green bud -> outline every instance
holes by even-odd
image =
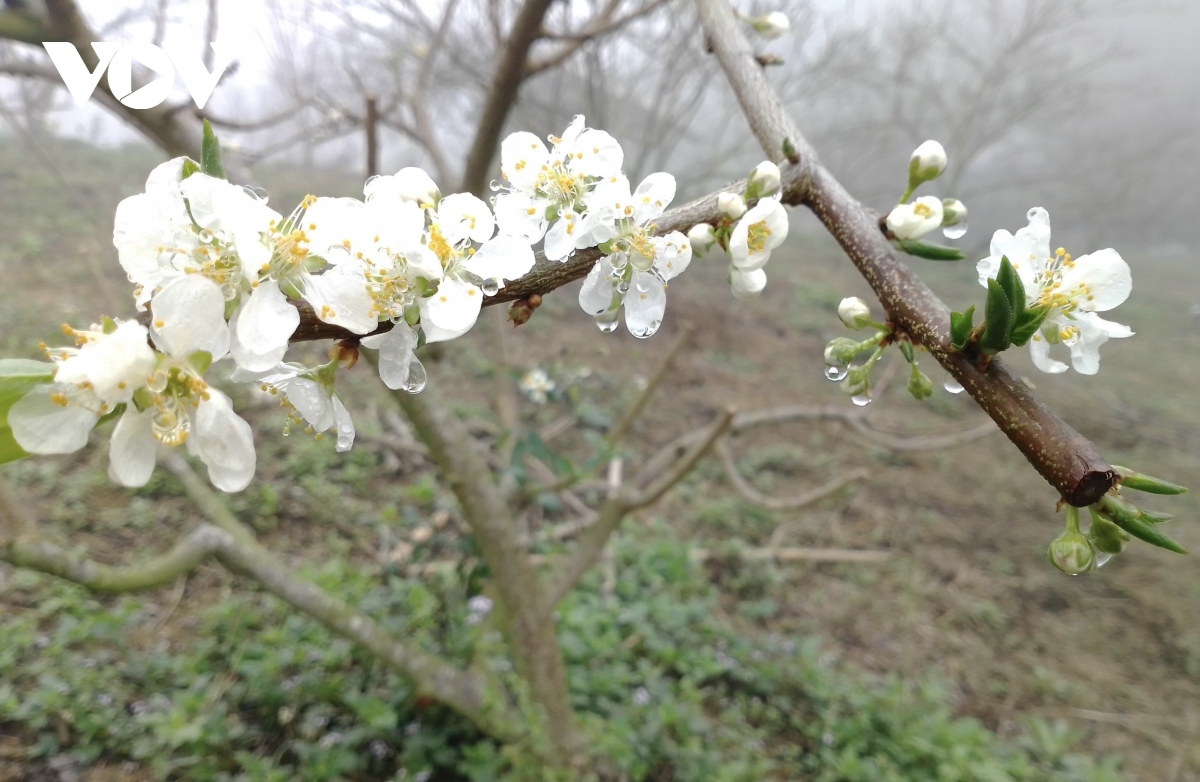
[[[846,366],[864,350],[862,344],[852,339],[845,337],[837,337],[828,343],[824,352],[824,359],[827,366]]]
[[[923,400],[930,397],[933,392],[933,387],[931,379],[926,375],[913,362],[911,369],[910,377],[907,385],[907,389],[912,396],[918,400]]]
[[[1120,554],[1131,537],[1109,518],[1093,509],[1089,509],[1091,520],[1091,526],[1088,533],[1088,537],[1094,549],[1099,552],[1111,555]]]
[[[866,366],[851,368],[846,376],[839,384],[840,390],[848,396],[861,396],[867,394],[870,388],[869,373],[869,368]]]
[[[963,202],[957,199],[949,198],[942,199],[943,209],[943,227],[950,227],[965,224],[968,218],[968,211]]]
[[[1167,495],[1176,495],[1186,493],[1188,489],[1182,486],[1167,482],[1157,478],[1137,472],[1129,468],[1116,465],[1112,468],[1119,474],[1121,485],[1143,492]]]
[[[110,335],[117,330],[117,324],[113,319],[106,315],[104,315],[101,320],[102,332],[107,335]]]
[[[1050,563],[1063,572],[1073,576],[1092,570],[1095,563],[1095,553],[1089,540],[1080,532],[1078,522],[1078,509],[1068,505],[1066,530],[1050,544],[1047,554]]]
[[[915,360],[913,348],[911,341],[907,340],[898,341],[899,348],[906,361],[911,364],[913,364]]]

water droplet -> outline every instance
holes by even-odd
[[[501,181],[493,179],[489,185],[490,189],[494,192],[500,191],[504,186],[504,185]]]
[[[614,320],[610,321],[598,319],[596,321],[598,329],[605,333],[610,333],[616,330],[618,323]]]
[[[608,256],[608,261],[611,269],[616,272],[622,272],[627,265],[628,259],[625,253],[613,253]]]
[[[629,280],[625,279],[622,279],[618,281],[616,288],[619,293],[623,295],[628,293],[631,285]]]
[[[964,221],[952,226],[947,226],[942,228],[944,236],[950,239],[956,239],[960,238],[966,234],[968,230],[968,224]]]
[[[381,178],[381,175],[372,175],[365,181],[364,186],[364,190],[368,188],[373,182]]]
[[[951,378],[946,380],[943,385],[944,389],[951,394],[958,394],[964,392],[964,387],[955,380]]]
[[[485,296],[495,296],[499,290],[500,286],[497,280],[490,278],[482,281],[480,286]]]
[[[1102,567],[1112,559],[1112,554],[1104,552],[1096,552],[1094,562],[1095,569]]]
[[[419,360],[414,359],[409,366],[408,376],[402,386],[403,390],[412,393],[419,393],[426,387],[427,381],[427,375],[425,369]]]
[[[829,380],[835,382],[839,382],[844,379],[848,374],[849,370],[849,366],[830,366],[825,369],[824,376]]]
[[[853,396],[851,400],[855,405],[861,407],[869,405],[872,401],[869,395],[862,394]]]
[[[636,287],[639,292],[644,293],[649,290],[652,281],[651,279],[647,279],[645,275],[640,275],[638,279]]]
[[[633,336],[643,339],[648,338],[655,334],[661,325],[661,320],[654,320],[643,330],[630,330]]]

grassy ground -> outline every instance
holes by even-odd
[[[800,512],[763,511],[736,494],[712,459],[622,536],[609,577],[595,577],[568,611],[564,636],[582,709],[613,719],[611,731],[643,754],[629,761],[643,779],[704,779],[716,752],[726,778],[1200,780],[1200,564],[1137,544],[1097,573],[1069,579],[1045,563],[1044,546],[1059,532],[1054,493],[999,434],[945,451],[897,453],[861,441],[835,424],[803,423],[757,431],[733,442],[742,471],[763,492],[786,497],[860,466],[871,476]],[[0,779],[43,779],[86,768],[89,779],[224,778],[193,758],[255,746],[237,760],[249,780],[274,778],[262,758],[285,758],[310,778],[384,779],[405,769],[442,769],[435,778],[486,779],[506,762],[449,720],[413,714],[395,683],[245,589],[218,569],[205,567],[185,583],[136,603],[92,600],[45,579],[0,572],[0,704]],[[552,443],[566,455],[584,456],[588,437],[631,398],[687,322],[700,329],[629,442],[634,460],[733,403],[746,412],[790,403],[850,403],[821,376],[821,347],[840,332],[836,301],[868,290],[826,240],[799,238],[771,262],[768,292],[753,306],[731,302],[720,260],[699,261],[671,287],[666,324],[651,341],[598,332],[575,305],[573,288],[551,295],[529,324],[505,335],[506,368],[496,366],[497,342],[485,329],[448,348],[431,369],[430,391],[447,391],[488,437],[492,390],[535,365],[549,371],[565,392],[548,404],[521,408],[529,430],[574,414],[579,422]],[[386,612],[419,618],[401,628],[461,655],[483,641],[456,625],[471,581],[416,578],[413,564],[462,556],[453,504],[433,482],[427,466],[387,444],[388,401],[362,365],[342,392],[363,434],[352,455],[336,455],[328,442],[278,437],[283,419],[272,406],[243,391],[259,449],[259,479],[230,504],[278,550],[320,566],[325,582]],[[101,311],[125,315],[124,285],[109,239],[115,201],[138,190],[152,160],[144,153],[66,149],[55,174],[12,145],[0,145],[0,264],[3,355],[24,357],[65,319],[84,324]],[[1035,375],[1024,355],[1014,357],[1048,402],[1114,460],[1188,485],[1200,475],[1200,411],[1195,407],[1200,339],[1187,311],[1200,289],[1200,270],[1191,262],[1140,257],[1136,248],[1119,248],[1134,266],[1135,292],[1116,319],[1134,326],[1137,338],[1108,344],[1096,377]],[[167,473],[135,493],[107,485],[103,447],[5,467],[5,476],[47,529],[113,563],[144,547],[162,548],[195,521],[195,510]],[[963,430],[984,419],[969,399],[941,392],[923,404],[906,397],[901,381],[869,409],[878,428],[913,435]],[[748,545],[887,549],[892,555],[884,564],[743,564],[735,552]],[[981,300],[972,269],[916,261],[952,305]],[[1187,547],[1200,549],[1194,494],[1155,506],[1181,515],[1172,533]],[[331,718],[346,746],[382,747],[379,762],[349,769],[328,737]],[[285,209],[304,193],[296,171],[265,176],[276,208]],[[548,501],[528,514],[532,532],[574,518],[571,508]],[[317,192],[353,194],[354,178],[315,174]],[[465,766],[428,759],[447,746],[469,749],[472,766]],[[686,545],[722,551],[702,569],[686,565]],[[327,680],[304,673],[303,655],[324,652]],[[656,717],[628,710],[638,688],[645,688]],[[1075,751],[1122,759],[1118,775]],[[719,650],[717,675],[688,654]],[[407,732],[413,724],[439,725],[425,744]],[[376,708],[382,692],[407,704]],[[359,695],[332,697],[329,681]]]

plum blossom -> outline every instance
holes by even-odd
[[[531,401],[537,404],[544,404],[548,399],[549,394],[555,390],[556,384],[542,368],[534,368],[522,376],[519,382],[520,389]]]
[[[779,201],[774,199],[763,199],[746,212],[734,227],[729,240],[729,253],[733,268],[743,272],[759,270],[768,262],[771,252],[786,240],[789,225],[786,211]]]
[[[418,335],[407,323],[398,321],[390,331],[365,338],[359,343],[363,347],[379,350],[378,366],[380,377],[388,388],[395,390],[404,390],[414,394],[424,390],[427,380],[426,370],[414,353],[418,343]]]
[[[234,374],[234,380],[255,380],[260,383],[263,390],[280,397],[280,403],[287,415],[283,434],[289,434],[293,426],[300,426],[307,433],[319,439],[331,428],[335,431],[337,452],[343,452],[351,450],[355,436],[355,430],[350,414],[335,392],[336,361],[311,370],[299,364],[283,363],[265,373],[254,375],[240,370]]]
[[[1075,258],[1060,247],[1051,253],[1049,216],[1045,208],[1037,207],[1028,211],[1029,225],[1013,234],[1003,229],[996,231],[991,242],[990,255],[976,264],[981,285],[997,275],[1003,258],[1007,257],[1024,284],[1028,307],[1049,306],[1050,310],[1039,332],[1030,340],[1031,356],[1035,365],[1046,373],[1061,373],[1069,369],[1066,364],[1050,357],[1051,346],[1061,344],[1069,349],[1072,367],[1081,374],[1095,374],[1099,367],[1099,348],[1110,339],[1133,336],[1133,331],[1126,326],[1105,320],[1095,313],[1111,310],[1124,302],[1132,290],[1130,267],[1114,249],[1108,248]]]
[[[619,309],[624,305],[626,324],[633,336],[644,338],[656,333],[665,312],[667,283],[686,269],[691,260],[691,245],[682,233],[674,231],[662,236],[655,235],[654,220],[661,216],[674,196],[676,187],[675,178],[665,172],[648,175],[633,193],[629,192],[629,181],[622,176],[596,192],[604,199],[602,208],[606,218],[594,229],[599,245],[607,251],[607,257],[599,260],[585,280],[579,294],[580,307],[596,318],[599,326],[608,332],[615,328]]]
[[[729,271],[731,292],[735,299],[742,300],[748,300],[758,297],[765,288],[767,281],[767,274],[762,268],[749,271],[743,271],[731,266]]]
[[[894,207],[887,217],[886,222],[888,228],[896,238],[902,241],[916,240],[941,227],[944,214],[944,208],[941,200],[933,196],[924,196],[911,203],[901,203]]]
[[[909,167],[909,180],[910,188],[914,188],[921,183],[935,179],[941,175],[947,167],[948,161],[947,155],[942,144],[935,140],[927,140],[918,146],[911,155]]]
[[[527,240],[502,233],[494,237],[495,222],[491,212],[483,201],[471,194],[452,194],[442,199],[436,206],[425,209],[431,221],[426,230],[425,245],[435,257],[441,271],[436,291],[418,300],[422,327],[428,343],[458,338],[476,323],[485,295],[494,295],[505,281],[520,278],[534,266],[534,254]]]
[[[549,151],[536,135],[524,131],[511,134],[501,144],[502,175],[509,183],[509,187],[497,195],[495,201],[496,219],[502,233],[520,237],[532,245],[545,237],[544,253],[549,260],[564,261],[574,250],[589,246],[586,234],[578,230],[578,223],[590,210],[597,183],[621,176],[623,152],[616,140],[605,131],[584,127],[584,116],[578,115],[559,138],[550,137],[553,146]]]

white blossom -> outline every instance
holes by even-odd
[[[707,223],[698,223],[691,228],[686,235],[692,247],[693,253],[698,257],[702,257],[715,244],[716,240],[715,232],[713,226]]]
[[[282,363],[268,372],[255,375],[241,371],[235,372],[234,380],[257,380],[265,391],[280,397],[280,403],[287,415],[283,434],[289,434],[293,426],[302,427],[305,432],[320,439],[326,431],[333,429],[336,437],[336,451],[343,452],[351,450],[355,436],[355,430],[350,414],[335,392],[336,361],[313,370],[298,364]]]
[[[777,165],[770,161],[762,161],[751,173],[748,179],[748,190],[752,190],[754,196],[759,198],[771,195],[779,191],[781,184],[781,172]]]
[[[768,262],[771,252],[787,239],[789,225],[786,211],[779,201],[772,199],[763,199],[749,210],[733,228],[729,241],[729,252],[733,267],[743,272],[759,270]]]
[[[753,29],[761,36],[766,39],[771,40],[779,38],[790,29],[790,21],[786,14],[780,11],[775,11],[760,17],[748,18],[747,20]]]
[[[401,169],[394,175],[375,176],[368,180],[364,188],[364,195],[368,201],[378,197],[385,199],[397,199],[422,206],[435,204],[441,197],[440,189],[426,171],[416,167],[406,167]]]
[[[691,247],[683,233],[674,231],[664,236],[655,236],[653,222],[662,215],[675,194],[676,182],[669,173],[650,174],[632,194],[624,176],[603,188],[604,209],[615,220],[610,224],[604,220],[596,230],[598,243],[607,246],[610,254],[598,261],[585,280],[578,296],[581,307],[596,318],[602,330],[615,328],[618,311],[624,304],[626,324],[633,336],[644,338],[657,332],[665,312],[667,282],[688,268],[692,254]]]
[[[418,342],[418,335],[407,323],[400,321],[389,331],[364,338],[360,343],[362,347],[379,350],[378,368],[381,378],[389,389],[418,393],[423,390],[427,381],[426,371],[414,352]]]
[[[548,400],[548,395],[555,390],[556,385],[546,372],[539,368],[534,368],[523,375],[519,382],[520,389],[530,400],[538,404],[543,404]]]
[[[747,271],[743,271],[731,265],[729,274],[732,295],[738,300],[748,300],[758,297],[765,288],[767,281],[767,276],[763,268]]]
[[[741,217],[746,213],[747,207],[744,199],[740,194],[729,192],[724,192],[717,195],[717,205],[719,214],[723,217],[730,220],[735,220]]]
[[[1069,369],[1066,364],[1050,357],[1051,346],[1060,344],[1068,348],[1073,369],[1082,374],[1095,374],[1099,367],[1099,348],[1111,338],[1125,338],[1134,334],[1127,326],[1105,320],[1095,313],[1111,310],[1124,302],[1132,290],[1131,268],[1116,251],[1110,248],[1074,258],[1061,247],[1051,252],[1049,215],[1045,208],[1037,207],[1028,212],[1029,225],[1012,234],[1006,230],[996,230],[991,243],[990,255],[977,264],[980,284],[984,285],[998,274],[1003,257],[1007,257],[1024,285],[1028,308],[1049,305],[1050,310],[1040,330],[1029,342],[1034,365],[1046,373],[1061,373]]]
[[[604,131],[584,127],[584,116],[576,116],[560,138],[551,138],[553,146],[549,151],[536,135],[524,131],[511,134],[501,144],[502,175],[509,183],[509,187],[497,195],[495,201],[496,219],[502,233],[521,238],[531,245],[545,238],[544,253],[549,260],[564,261],[574,250],[589,246],[586,237],[576,229],[592,207],[592,196],[598,183],[620,176],[624,153],[616,140]]]
[[[935,140],[927,140],[917,147],[911,155],[909,167],[909,186],[914,188],[921,183],[935,179],[943,173],[947,165],[947,156],[945,150],[941,144]]]
[[[861,299],[857,297],[846,297],[840,303],[838,309],[838,316],[849,329],[860,329],[870,324],[871,320],[871,314],[868,305]]]
[[[932,196],[924,196],[911,203],[900,204],[893,208],[886,219],[887,226],[895,237],[903,241],[916,240],[941,227],[943,218],[943,206],[941,200]]]

